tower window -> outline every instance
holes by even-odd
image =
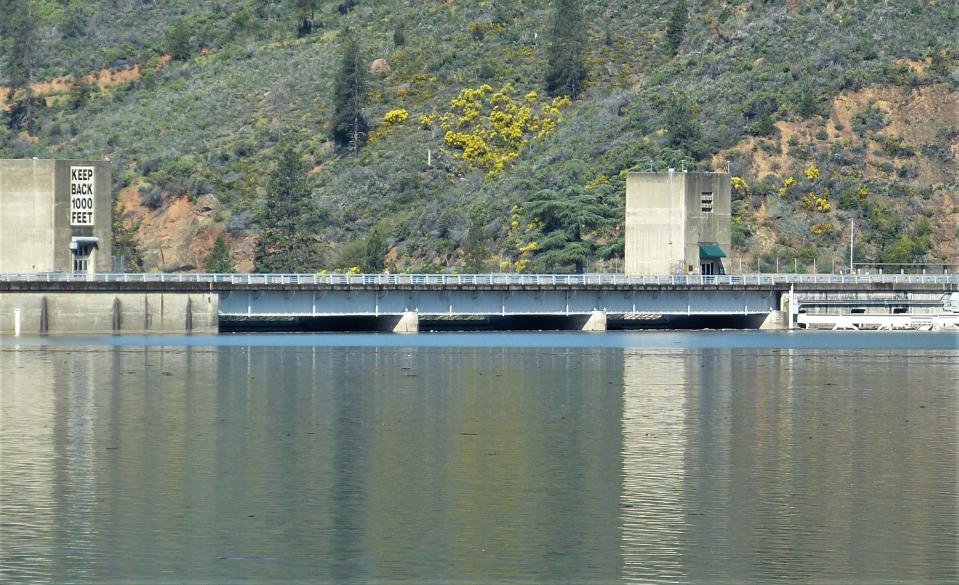
[[[713,192],[702,192],[701,197],[701,209],[703,213],[713,213]]]

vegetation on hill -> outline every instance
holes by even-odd
[[[959,251],[959,6],[951,1],[715,0],[604,2],[581,0],[338,0],[144,1],[136,0],[0,0],[0,39],[0,110],[0,157],[110,158],[127,230],[135,231],[144,270],[201,268],[218,237],[226,244],[209,265],[318,271],[335,269],[591,271],[620,269],[626,171],[727,168],[736,176],[733,261],[803,270],[843,261],[850,218],[857,223],[859,261],[954,263]],[[285,241],[280,186],[296,194],[297,241]],[[168,245],[182,221],[191,221],[206,251]],[[199,223],[181,209],[184,200],[193,206],[212,221]]]

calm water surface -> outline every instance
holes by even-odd
[[[0,340],[0,581],[29,583],[178,582],[559,582],[630,583],[663,582],[959,582],[957,419],[959,359],[955,334],[801,333],[771,334],[725,333],[319,335]]]

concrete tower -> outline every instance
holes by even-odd
[[[106,161],[42,160],[0,160],[0,272],[110,272],[112,265],[111,163]]]
[[[625,273],[630,274],[691,274],[718,275],[726,272],[723,260],[730,249],[731,209],[731,182],[727,173],[681,172],[671,171],[663,173],[646,173],[632,172],[627,175],[625,232]]]

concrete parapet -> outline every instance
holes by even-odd
[[[16,293],[0,293],[0,335],[75,335],[82,334],[93,335],[159,333],[217,333],[219,297],[214,293]]]

